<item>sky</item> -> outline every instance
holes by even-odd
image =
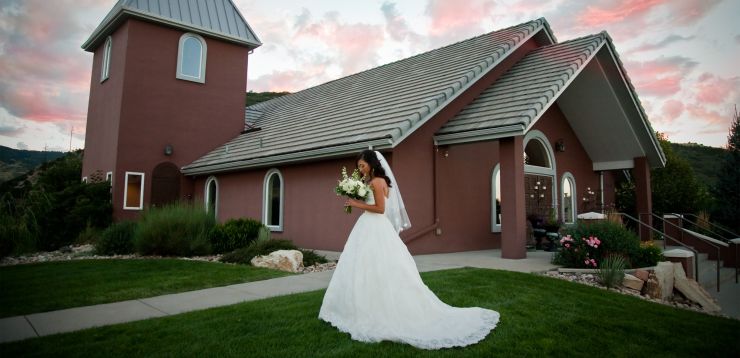
[[[716,147],[725,147],[735,105],[740,103],[740,25],[735,21],[740,10],[740,0],[567,0],[545,1],[518,0],[233,0],[263,44],[249,58],[247,89],[253,91],[296,91],[475,36],[542,17],[546,18],[559,42],[607,30],[610,35],[654,129],[666,134],[670,141],[681,143],[691,142]],[[0,0],[0,145],[20,149],[65,151],[84,147],[85,128],[93,55],[79,48],[117,1],[113,0]]]

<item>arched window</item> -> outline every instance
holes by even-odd
[[[561,201],[562,203],[562,214],[563,222],[567,224],[571,224],[575,223],[577,212],[576,189],[575,180],[572,174],[568,172],[563,174],[562,181]]]
[[[213,217],[217,217],[218,203],[218,183],[215,177],[211,176],[206,180],[205,189],[205,208],[208,213]]]
[[[284,185],[283,178],[279,170],[275,169],[271,169],[265,176],[263,196],[263,223],[272,231],[283,231],[283,207]]]
[[[177,71],[176,78],[201,83],[205,83],[205,76],[207,53],[207,47],[205,39],[198,35],[190,33],[186,33],[181,36],[179,43],[178,54]]]
[[[501,232],[501,194],[500,171],[500,164],[497,164],[494,168],[491,179],[492,213],[491,224],[492,222],[492,232]]]
[[[553,148],[544,133],[538,130],[531,130],[525,135],[524,144],[525,178],[530,177],[532,182],[541,181],[537,177],[546,176],[550,178],[546,180],[552,184],[546,186],[549,190],[544,194],[545,202],[540,203],[541,207],[536,209],[545,211],[545,215],[549,208],[557,208],[558,183],[556,173],[556,165]],[[535,208],[528,208],[528,210],[534,210]]]
[[[108,36],[104,44],[103,57],[101,68],[101,75],[100,82],[102,82],[109,78],[110,62],[111,57],[112,41],[112,37]]]

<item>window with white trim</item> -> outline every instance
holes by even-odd
[[[82,177],[82,183],[87,183],[88,181],[88,177],[84,176],[86,177]]]
[[[110,171],[106,173],[106,181],[110,182],[111,184],[112,182],[112,177],[113,173]]]
[[[524,166],[525,174],[544,175],[551,177],[552,183],[552,187],[547,196],[547,200],[551,208],[557,208],[558,186],[558,182],[556,174],[556,163],[553,149],[548,139],[543,132],[533,129],[526,133],[523,141],[524,147]]]
[[[284,183],[283,178],[279,170],[275,169],[272,169],[265,175],[263,197],[263,223],[272,231],[283,231]]]
[[[563,222],[567,224],[571,224],[575,223],[577,212],[576,213],[577,208],[575,179],[571,173],[567,172],[563,174],[562,181],[561,201],[562,203],[562,214]]]
[[[492,232],[501,232],[501,194],[500,171],[500,164],[497,164],[494,168],[491,179],[492,213],[491,224]]]
[[[124,201],[123,210],[142,210],[143,208],[144,185],[145,179],[145,173],[137,172],[125,172]]]
[[[102,82],[109,78],[110,62],[111,58],[112,42],[112,37],[108,36],[104,44],[103,57],[101,69],[101,73],[100,82]]]
[[[179,42],[177,68],[176,78],[201,83],[205,83],[205,76],[207,53],[207,47],[205,39],[198,35],[191,33],[186,33],[181,36]]]
[[[206,180],[205,189],[205,208],[207,212],[213,217],[217,217],[218,203],[218,183],[215,177],[211,176]]]

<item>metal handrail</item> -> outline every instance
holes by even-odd
[[[696,215],[690,213],[686,213],[681,216],[691,216],[708,224],[711,226],[723,231],[728,234],[734,239],[727,239],[727,238],[717,234],[721,238],[727,243],[734,245],[735,249],[735,255],[736,283],[740,283],[739,282],[738,278],[740,274],[740,258],[738,255],[738,247],[740,243],[731,240],[736,239],[740,239],[740,235],[737,234],[721,226],[708,221]],[[714,234],[716,234],[710,230],[708,230]]]
[[[697,222],[693,222],[689,220],[686,220],[698,226],[698,220],[701,220],[702,222],[707,224],[714,228],[721,230],[728,234],[733,238],[740,238],[740,235],[734,233],[723,227],[713,223],[694,214],[689,213],[679,214],[684,217],[690,216],[697,219]],[[726,242],[731,240],[723,236],[716,233],[711,230],[706,230],[715,235],[716,235]]]
[[[713,247],[717,250],[716,269],[717,292],[721,291],[720,290],[720,270],[721,250],[720,246],[717,245],[698,236],[692,235],[694,237],[704,242]],[[667,223],[676,228],[683,233],[684,229],[664,219],[652,212],[653,217],[657,218],[663,222],[663,230],[665,233],[665,224]],[[675,242],[679,243],[685,247],[689,247],[678,241],[674,238],[670,238]],[[699,261],[697,252],[694,251],[696,256],[694,261],[697,263]],[[698,269],[697,271],[696,280],[699,281]],[[664,249],[665,247],[665,240],[664,242]]]
[[[675,239],[676,238],[671,237],[647,224],[625,213],[617,213],[618,215],[626,217],[634,221],[639,225],[643,225],[655,232],[665,237],[667,237],[678,243],[694,253],[696,259],[695,260],[694,269],[695,273],[695,277],[699,277],[698,253],[695,249],[680,242]],[[665,239],[664,241],[664,250],[665,248]]]

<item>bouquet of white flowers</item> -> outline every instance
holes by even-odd
[[[369,186],[363,182],[358,169],[355,169],[350,176],[348,176],[346,167],[343,167],[341,173],[342,179],[338,181],[338,184],[335,189],[338,196],[345,196],[353,199],[362,200],[366,199],[370,190]],[[352,213],[352,207],[350,206],[345,206],[345,213]]]

